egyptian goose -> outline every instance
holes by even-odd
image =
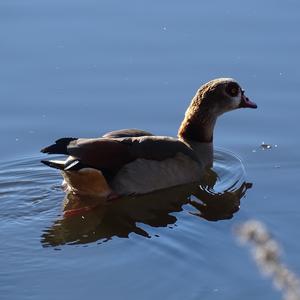
[[[110,132],[99,138],[62,138],[58,140],[54,144],[44,148],[41,152],[51,154],[64,154],[70,156],[65,160],[41,160],[48,166],[62,170],[66,190],[80,195],[89,194],[109,198],[118,195],[143,194],[156,190],[187,183],[200,181],[206,167],[212,166],[213,160],[213,131],[217,117],[225,112],[244,107],[257,108],[256,104],[250,101],[245,95],[239,84],[233,78],[218,78],[210,81],[199,88],[191,102],[186,112],[178,132],[178,138],[162,136],[157,136],[143,130],[129,129]]]

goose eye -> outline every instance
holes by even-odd
[[[234,97],[238,95],[239,91],[239,86],[235,83],[229,83],[226,88],[226,92],[229,96]]]

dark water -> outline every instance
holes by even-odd
[[[83,297],[113,299],[281,299],[280,293],[271,287],[270,281],[261,277],[248,252],[237,244],[232,230],[236,224],[254,218],[264,222],[284,249],[283,260],[300,275],[299,213],[300,173],[298,121],[299,103],[300,4],[296,1],[211,1],[207,3],[171,1],[156,2],[142,1],[23,1],[5,0],[0,2],[0,100],[1,161],[0,166],[0,217],[1,238],[0,255],[0,299],[79,299]],[[136,127],[160,134],[175,135],[189,101],[200,84],[219,76],[235,77],[243,86],[248,96],[259,105],[258,110],[241,110],[224,115],[218,122],[215,135],[216,153],[214,169],[218,177],[191,196],[184,187],[147,195],[137,199],[129,198],[108,207],[100,207],[81,217],[67,219],[62,216],[63,205],[72,205],[72,199],[64,199],[64,194],[59,187],[61,179],[58,173],[41,165],[39,149],[61,136],[97,136],[114,129]]]

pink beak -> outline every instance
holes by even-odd
[[[249,99],[249,98],[244,95],[244,94],[243,92],[241,100],[240,107],[247,108],[252,108],[256,109],[257,108],[257,104],[253,102],[250,100]]]

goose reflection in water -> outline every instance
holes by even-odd
[[[173,213],[185,211],[191,215],[211,221],[230,219],[239,209],[241,199],[252,185],[243,181],[236,181],[224,191],[220,192],[215,192],[213,188],[217,180],[217,175],[214,171],[210,170],[205,182],[200,185],[194,183],[175,187],[139,196],[126,197],[113,201],[108,204],[104,202],[104,199],[86,198],[79,198],[73,194],[67,194],[64,200],[64,210],[66,214],[63,218],[58,220],[49,228],[44,231],[41,241],[44,246],[57,246],[65,244],[84,244],[92,242],[99,241],[99,243],[108,241],[115,237],[127,238],[132,233],[146,237],[151,237],[149,233],[143,228],[142,223],[154,227],[166,227],[176,223],[177,218]],[[84,207],[92,207],[92,209],[71,215],[68,213]]]

